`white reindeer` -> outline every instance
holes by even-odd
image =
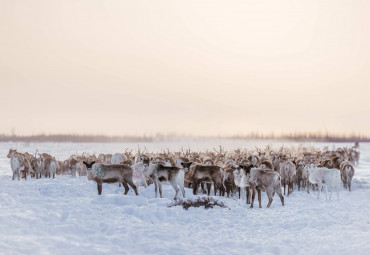
[[[341,179],[339,170],[334,168],[333,169],[323,168],[311,168],[309,169],[310,173],[309,180],[312,184],[318,184],[318,200],[320,197],[320,195],[322,187],[326,188],[325,189],[325,193],[326,197],[327,200],[327,187],[329,186],[331,189],[329,200],[331,200],[332,194],[332,192],[335,186],[337,189],[337,193],[338,199],[339,201],[339,193],[340,183]]]

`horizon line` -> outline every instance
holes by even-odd
[[[291,133],[287,133],[279,135],[269,134],[259,134],[251,132],[249,135],[226,135],[210,136],[167,134],[145,135],[103,135],[75,134],[48,134],[18,135],[0,134],[0,142],[88,142],[107,143],[130,142],[152,142],[165,141],[171,139],[181,138],[204,139],[239,139],[262,140],[284,140],[302,142],[307,142],[311,141],[320,142],[370,142],[370,137],[362,134],[346,134],[326,132],[326,133],[319,132]]]

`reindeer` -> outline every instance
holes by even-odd
[[[45,177],[47,177],[51,178],[52,175],[53,179],[55,178],[57,168],[57,164],[56,160],[51,157],[47,157],[42,160],[42,169],[44,172]]]
[[[251,169],[255,166],[253,164],[249,164],[247,165],[235,165],[234,176],[234,181],[236,186],[238,186],[239,190],[239,200],[240,198],[240,192],[241,190],[245,190],[246,192],[246,204],[250,204],[251,195],[250,188],[251,190],[250,181],[250,173]]]
[[[290,161],[284,161],[281,165],[280,170],[280,174],[283,186],[284,186],[284,194],[285,196],[285,191],[286,185],[288,185],[288,189],[287,193],[288,197],[289,195],[293,190],[293,182],[295,178],[296,172],[296,168],[294,164]]]
[[[221,167],[217,166],[204,165],[198,164],[192,164],[193,162],[186,163],[182,161],[181,165],[185,168],[185,181],[193,183],[193,194],[196,195],[200,182],[213,183],[214,185],[214,191],[216,195],[217,188],[220,191],[220,195],[222,195],[224,190],[223,191],[222,179],[223,175],[223,171]],[[208,189],[208,195],[210,195],[210,189]]]
[[[258,169],[254,168],[256,169],[251,169],[250,174],[249,183],[252,189],[252,197],[251,208],[253,208],[254,201],[256,191],[258,194],[259,208],[262,208],[261,201],[261,192],[263,189],[265,190],[269,200],[267,207],[270,207],[273,201],[273,197],[276,192],[280,198],[283,207],[284,205],[284,198],[282,194],[281,187],[281,177],[277,172],[269,170]]]
[[[144,171],[144,176],[151,179],[155,186],[155,197],[157,197],[158,190],[158,186],[159,188],[160,198],[162,198],[162,183],[170,183],[174,189],[176,193],[174,199],[177,200],[179,190],[181,190],[183,198],[185,198],[184,181],[184,171],[177,167],[165,166],[161,164],[155,163],[150,163],[148,167]]]
[[[273,163],[268,160],[264,159],[263,160],[259,162],[258,167],[262,169],[267,169],[274,170],[274,168]]]
[[[309,180],[312,184],[317,184],[318,186],[318,200],[320,197],[320,195],[322,187],[326,188],[325,189],[325,193],[326,197],[327,200],[327,187],[328,185],[331,189],[329,200],[331,200],[332,194],[332,192],[335,186],[337,189],[337,193],[338,199],[339,201],[340,171],[337,169],[320,168],[312,167],[314,168],[309,168],[310,173]]]
[[[124,196],[128,193],[129,189],[128,184],[133,188],[136,195],[139,195],[136,186],[132,180],[133,171],[131,167],[126,165],[110,165],[99,163],[95,163],[94,161],[90,163],[83,161],[83,163],[87,169],[87,178],[90,182],[90,180],[94,180],[97,184],[98,195],[101,195],[102,191],[102,183],[115,183],[117,182],[122,183],[125,189]]]
[[[296,162],[296,177],[295,179],[297,184],[298,190],[299,192],[302,182],[302,187],[304,187],[305,183],[303,180],[303,173],[305,166],[305,161],[302,159],[298,159]]]
[[[42,170],[43,169],[42,164],[42,159],[40,158],[36,158],[31,161],[31,166],[33,170],[35,173],[36,179],[37,179],[41,178]]]
[[[351,183],[354,173],[354,168],[351,162],[347,161],[344,161],[340,166],[341,180],[342,178],[344,188],[349,189],[350,192],[351,190]]]
[[[235,166],[233,165],[228,165],[225,167],[225,171],[223,173],[223,185],[227,195],[228,198],[230,194],[235,188],[236,186],[235,180],[234,182],[235,177],[234,176]],[[240,197],[240,191],[239,193],[239,199]]]
[[[122,162],[127,160],[127,159],[123,154],[119,153],[116,153],[112,155],[110,164],[122,164]]]
[[[21,175],[26,179],[27,179],[27,175],[30,169],[33,171],[32,167],[28,161],[23,155],[22,153],[17,152],[17,150],[15,149],[10,149],[8,154],[7,157],[11,159],[11,167],[13,174],[12,180],[14,180],[17,175],[19,181],[21,177]]]

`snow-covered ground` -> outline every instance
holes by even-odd
[[[59,176],[55,179],[31,179],[12,182],[9,160],[6,156],[9,148],[17,148],[21,151],[34,152],[37,147],[40,152],[50,153],[61,160],[74,153],[88,152],[107,153],[122,151],[126,147],[137,148],[137,144],[85,144],[67,143],[55,144],[51,143],[29,144],[0,143],[0,254],[205,254],[369,254],[370,247],[370,144],[361,144],[361,155],[360,166],[356,168],[352,193],[341,189],[339,202],[333,193],[334,200],[326,201],[324,194],[319,201],[316,193],[310,193],[294,191],[292,195],[285,198],[286,205],[282,207],[277,195],[270,209],[266,208],[267,200],[265,193],[262,198],[263,208],[250,209],[242,200],[214,197],[225,203],[230,209],[216,207],[212,209],[191,208],[187,211],[180,207],[167,208],[174,195],[173,187],[165,186],[163,199],[154,198],[154,186],[139,189],[139,196],[135,196],[132,189],[126,197],[117,184],[103,184],[103,195],[98,197],[95,182],[87,182],[86,178]],[[185,148],[202,149],[217,147],[220,143],[227,149],[246,146],[252,148],[256,145],[264,146],[267,142],[260,144],[235,140],[216,140],[214,141],[195,141],[145,144],[148,150],[173,149]],[[186,189],[186,197],[193,197],[190,189]],[[315,144],[321,147],[329,144]],[[337,148],[343,144],[334,144]]]

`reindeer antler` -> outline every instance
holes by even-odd
[[[266,152],[270,152],[271,151],[270,146],[271,145],[267,145],[264,151]]]
[[[259,148],[258,148],[255,146],[257,152],[260,153],[263,151]]]

